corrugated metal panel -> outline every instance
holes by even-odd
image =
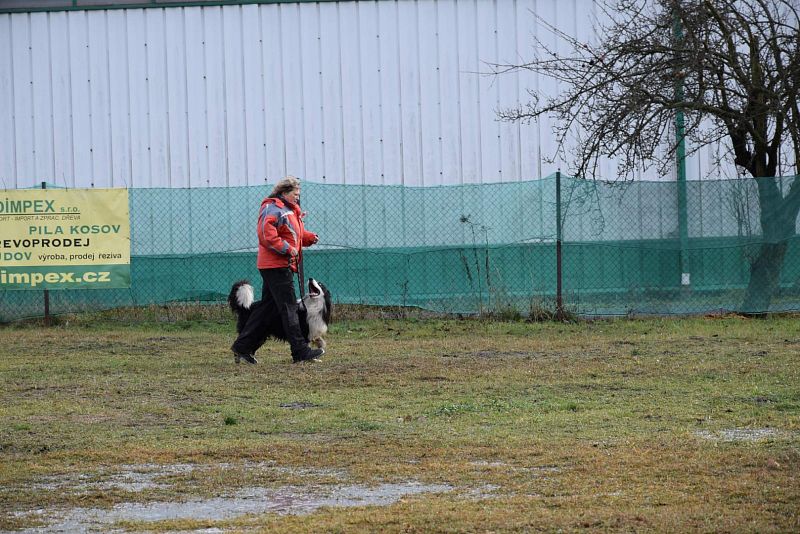
[[[524,72],[495,77],[486,75],[489,63],[518,63],[532,54],[532,33],[538,31],[556,47],[565,47],[534,24],[534,11],[568,32],[591,39],[594,4],[591,0],[401,0],[397,1],[303,3],[55,12],[0,15],[0,120],[7,127],[0,129],[0,177],[6,187],[30,187],[42,181],[73,187],[194,187],[259,184],[291,173],[315,182],[425,186],[444,184],[529,180],[549,175],[560,166],[544,160],[556,152],[547,120],[529,125],[497,122],[495,110],[527,99],[527,88],[557,91],[555,83]],[[710,156],[705,152],[689,161],[690,179],[709,167]],[[614,178],[613,161],[602,166],[600,178]]]

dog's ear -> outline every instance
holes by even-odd
[[[332,321],[333,305],[330,292],[324,285],[320,283],[324,297],[324,307],[323,316],[325,324],[331,324]]]

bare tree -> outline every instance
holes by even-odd
[[[622,178],[630,178],[635,170],[658,165],[662,171],[673,164],[682,137],[695,149],[713,142],[729,147],[726,156],[756,180],[760,209],[762,244],[751,262],[751,275],[743,306],[746,311],[767,311],[778,283],[789,238],[795,235],[800,199],[800,176],[792,178],[784,194],[776,177],[777,169],[791,167],[800,175],[800,112],[797,105],[800,86],[800,0],[599,0],[603,21],[598,44],[580,42],[539,18],[538,23],[570,44],[571,51],[560,55],[540,39],[536,43],[539,53],[530,62],[516,65],[496,65],[496,73],[525,69],[559,81],[565,92],[546,98],[532,91],[528,105],[499,111],[499,118],[511,121],[530,121],[546,115],[555,118],[554,132],[563,147],[569,135],[580,135],[573,156],[575,175],[592,178],[601,157],[617,158]],[[678,111],[684,118],[684,128],[675,127]]]

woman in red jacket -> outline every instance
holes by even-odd
[[[277,183],[269,197],[262,201],[257,224],[258,245],[257,266],[262,278],[262,306],[256,307],[231,348],[236,358],[251,363],[258,363],[253,355],[263,341],[262,330],[267,321],[275,319],[275,314],[279,314],[290,345],[293,362],[316,360],[324,353],[324,349],[312,349],[307,345],[299,324],[293,274],[302,258],[302,247],[315,244],[318,240],[317,234],[305,230],[299,203],[301,188],[299,179],[289,175]]]

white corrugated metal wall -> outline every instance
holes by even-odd
[[[71,187],[190,187],[256,185],[291,173],[314,182],[357,184],[403,184],[411,186],[528,180],[550,175],[560,164],[544,161],[556,151],[547,121],[528,125],[497,122],[495,110],[527,99],[527,88],[556,91],[555,83],[525,72],[489,77],[487,63],[519,63],[532,54],[532,32],[558,43],[535,24],[534,12],[574,35],[592,39],[595,13],[593,0],[390,0],[382,1],[299,3],[0,14],[0,135],[0,178],[5,188],[31,187],[43,181]],[[707,175],[713,155],[710,150],[693,157],[688,166],[690,179]],[[615,178],[612,161],[601,168],[601,179]]]

